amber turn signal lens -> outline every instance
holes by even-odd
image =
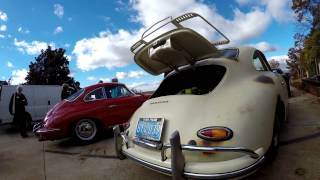
[[[231,130],[229,128],[223,127],[218,127],[214,126],[216,127],[208,127],[201,129],[197,132],[197,136],[205,140],[214,141],[218,141],[231,139],[233,134]]]

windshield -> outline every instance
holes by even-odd
[[[71,101],[69,102],[76,100],[84,91],[84,89],[81,89],[75,93],[71,95],[67,98],[64,100]]]

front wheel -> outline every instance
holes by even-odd
[[[75,124],[74,129],[74,135],[76,139],[82,142],[90,142],[94,140],[96,138],[98,129],[97,130],[97,125],[93,120],[89,119],[82,119]]]

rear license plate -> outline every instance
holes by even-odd
[[[156,141],[160,141],[161,139],[162,130],[164,122],[164,118],[140,118],[137,125],[136,132],[136,137],[149,140]]]

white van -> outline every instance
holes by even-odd
[[[47,112],[57,103],[61,100],[61,95],[62,87],[57,85],[22,85],[23,89],[22,93],[26,96],[28,102],[28,106],[26,106],[26,110],[30,115],[33,121],[43,120]],[[17,86],[9,85],[0,85],[0,124],[9,123],[13,123],[13,116],[9,112],[9,105],[12,94],[16,91]]]

